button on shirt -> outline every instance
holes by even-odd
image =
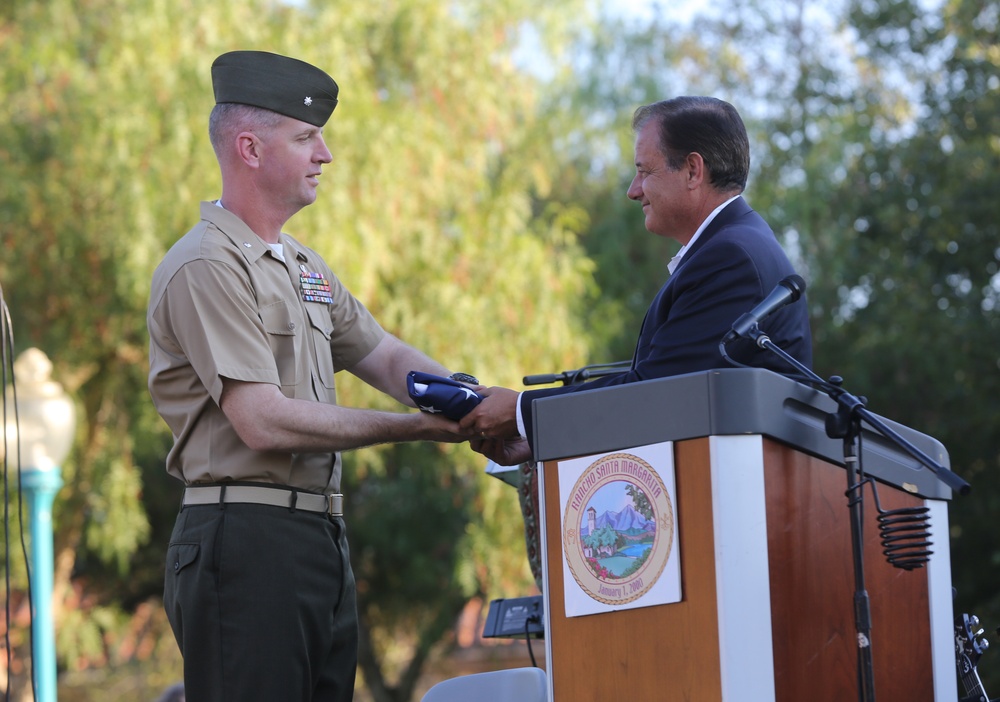
[[[348,292],[317,253],[282,233],[283,261],[234,214],[210,202],[201,203],[201,221],[171,248],[153,276],[147,323],[150,335],[149,389],[158,410],[173,432],[175,443],[167,458],[167,472],[189,484],[235,480],[275,483],[318,492],[340,491],[340,454],[259,452],[247,448],[219,406],[223,378],[277,385],[285,397],[336,404],[335,371],[356,364],[375,348],[386,334],[366,308]],[[303,291],[303,281],[326,281],[330,289],[318,297]]]

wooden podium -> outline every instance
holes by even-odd
[[[842,442],[826,437],[824,420],[837,406],[825,395],[766,370],[731,368],[535,400],[534,413],[535,457],[539,467],[539,506],[549,698],[555,702],[602,701],[840,702],[858,699],[858,636],[854,616],[855,584]],[[676,496],[674,504],[681,586],[680,602],[567,617],[563,516],[567,496],[560,494],[559,472],[566,459],[603,456],[664,442],[672,442]],[[864,577],[871,604],[871,647],[876,699],[894,702],[957,701],[947,501],[952,493],[933,473],[866,427],[862,431],[861,462],[866,475],[875,477],[882,509],[928,506],[933,555],[924,567],[909,571],[890,566],[882,552],[872,489],[864,488]],[[948,466],[946,450],[934,439],[891,422],[886,423],[941,465]]]

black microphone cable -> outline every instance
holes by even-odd
[[[529,615],[525,620],[525,637],[529,655],[533,667],[538,667],[533,651],[530,632],[529,629],[530,624],[535,623],[540,623],[541,620],[537,614]]]
[[[12,616],[10,600],[11,588],[11,575],[10,540],[8,460],[9,449],[7,439],[7,393],[9,360],[8,352],[13,343],[8,330],[10,326],[8,310],[0,286],[0,363],[0,387],[3,391],[2,410],[3,438],[3,456],[2,465],[3,501],[4,549],[5,558],[4,571],[4,604],[5,616],[4,647],[7,676],[3,700],[9,701],[11,680],[12,654],[10,631]]]
[[[26,591],[28,600],[29,628],[31,634],[29,680],[32,700],[38,701],[35,682],[34,639],[34,619],[31,569],[24,532],[24,515],[20,446],[20,430],[17,400],[16,379],[13,371],[14,340],[10,313],[3,296],[2,286],[0,286],[0,385],[3,389],[2,410],[3,432],[3,448],[2,473],[4,544],[5,561],[4,570],[4,601],[5,621],[4,642],[7,677],[4,693],[4,702],[10,702],[13,654],[10,635],[12,617],[11,604],[11,564],[9,499],[10,493],[9,467],[10,446],[7,435],[8,417],[7,386],[11,391],[13,420],[16,438],[15,443],[18,493],[17,510],[21,552],[26,564]]]

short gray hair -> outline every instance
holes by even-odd
[[[209,116],[209,137],[217,156],[221,158],[223,146],[231,141],[234,136],[243,131],[253,131],[265,133],[280,123],[284,118],[281,114],[265,109],[237,103],[217,103]]]

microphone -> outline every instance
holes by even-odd
[[[779,309],[798,300],[806,288],[805,282],[802,277],[793,274],[781,280],[771,293],[752,310],[738,318],[733,324],[731,329],[722,340],[723,345],[737,338],[744,337],[761,321]]]

